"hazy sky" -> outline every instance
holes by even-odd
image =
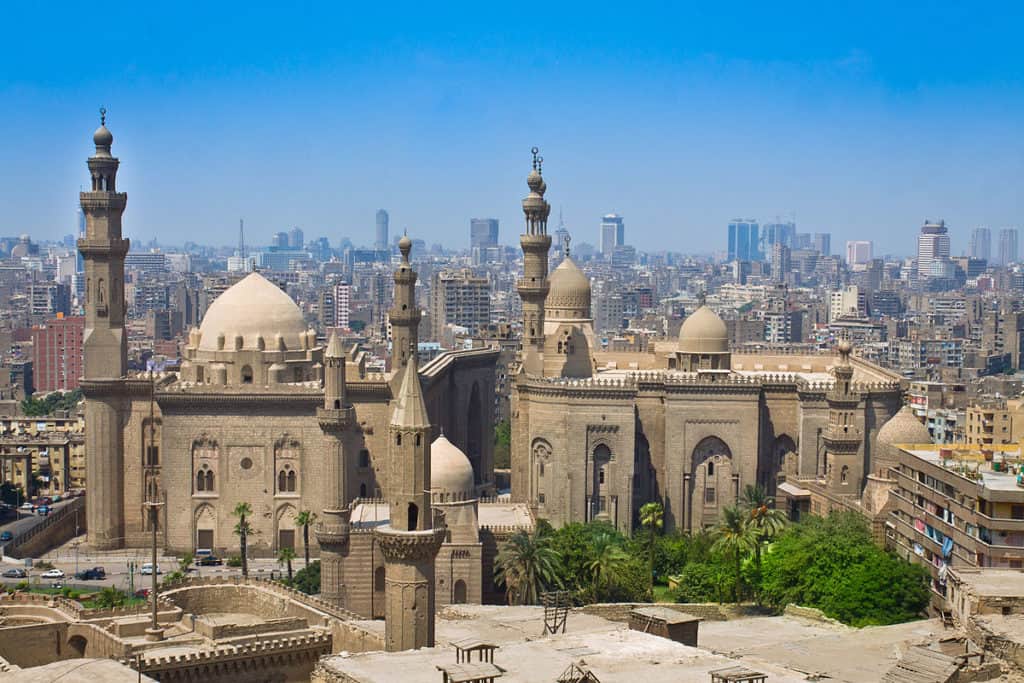
[[[802,231],[832,231],[834,252],[846,239],[874,239],[877,253],[909,253],[924,218],[946,218],[959,254],[971,227],[1024,224],[1024,56],[1020,36],[1024,13],[1019,3],[686,3],[463,3],[247,3],[224,9],[193,3],[27,3],[6,4],[4,41],[0,42],[0,100],[7,130],[0,170],[0,233],[56,238],[71,231],[99,104],[105,104],[121,167],[118,187],[129,193],[125,232],[134,239],[225,244],[236,241],[238,217],[246,219],[247,242],[265,245],[273,232],[299,225],[307,236],[370,243],[376,208],[388,208],[394,230],[453,246],[466,246],[470,216],[499,217],[502,242],[516,243],[532,144],[541,147],[549,199],[577,240],[596,243],[600,216],[613,210],[625,216],[627,241],[644,250],[722,251],[729,218],[794,218]]]

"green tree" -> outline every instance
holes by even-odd
[[[494,467],[500,469],[509,468],[511,464],[510,459],[511,428],[509,420],[502,420],[497,423],[494,428]]]
[[[112,586],[103,588],[93,599],[92,602],[97,608],[106,609],[122,606],[126,602],[126,597],[124,593]]]
[[[304,567],[308,567],[310,563],[309,548],[309,527],[316,521],[317,517],[316,513],[308,510],[303,510],[298,512],[294,519],[294,523],[302,527],[303,533]]]
[[[285,547],[280,549],[277,556],[279,562],[286,565],[288,585],[292,585],[293,577],[292,563],[296,556],[294,549],[289,547]]]
[[[670,585],[674,586],[675,601],[683,603],[725,602],[728,584],[731,580],[731,569],[720,559],[715,561],[705,562],[691,562],[686,565],[679,574],[670,577]]]
[[[778,537],[765,556],[761,589],[765,602],[778,610],[791,603],[818,608],[830,617],[854,626],[893,624],[915,619],[923,612],[929,601],[928,574],[923,567],[905,561],[875,544],[866,521],[858,514],[851,512],[836,512],[825,518],[811,515],[799,524],[790,525]]]
[[[602,533],[594,536],[592,548],[592,558],[587,564],[588,573],[591,578],[593,594],[596,601],[605,599],[611,591],[613,584],[622,574],[629,561],[629,557],[618,540],[612,534]]]
[[[656,549],[658,536],[663,527],[664,509],[660,502],[648,502],[641,506],[639,513],[639,519],[641,527],[646,530],[648,537],[647,553],[649,565],[649,579],[648,590],[653,598],[654,573]]]
[[[321,565],[320,561],[313,561],[310,565],[296,572],[292,583],[293,587],[307,594],[316,594],[321,592]]]
[[[531,533],[520,531],[514,533],[499,551],[496,560],[496,578],[505,584],[508,604],[530,605],[538,603],[540,594],[549,587],[562,586],[558,575],[559,555],[551,546],[549,536],[543,533],[541,529],[536,529]]]
[[[757,542],[754,528],[747,523],[747,516],[738,506],[728,506],[722,509],[719,522],[713,533],[715,540],[712,548],[716,552],[720,553],[732,562],[734,571],[734,598],[737,603],[741,602],[742,592],[742,563],[747,554],[754,550]]]
[[[766,493],[762,487],[749,484],[744,488],[741,498],[740,504],[747,513],[747,523],[753,530],[755,536],[754,555],[755,577],[753,582],[755,587],[759,587],[762,573],[762,545],[771,542],[786,525],[788,520],[782,511],[774,508],[775,500]],[[755,597],[760,603],[760,590],[755,590]]]
[[[252,514],[252,508],[250,504],[246,502],[239,502],[232,511],[232,514],[239,519],[234,528],[234,533],[240,537],[240,551],[243,577],[248,577],[247,542],[249,534],[251,534],[253,530],[248,519]]]

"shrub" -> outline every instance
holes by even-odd
[[[293,587],[302,592],[308,594],[320,594],[321,584],[320,562],[317,560],[295,573],[292,583]]]
[[[242,566],[242,559],[239,555],[229,557],[226,561],[226,566],[231,567],[237,568]]]

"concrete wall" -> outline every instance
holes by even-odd
[[[67,645],[68,623],[46,623],[0,629],[0,657],[14,665],[24,668],[43,665],[58,660],[80,656]]]
[[[6,544],[4,554],[16,558],[37,557],[44,554],[51,549],[70,540],[86,528],[85,498],[76,498],[44,519],[41,523],[30,531],[15,538],[13,542]]]

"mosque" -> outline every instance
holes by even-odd
[[[734,504],[747,484],[760,484],[770,495],[780,495],[800,482],[813,482],[820,498],[858,505],[870,476],[895,462],[889,450],[877,447],[877,435],[902,406],[899,376],[856,357],[845,344],[827,354],[732,353],[725,323],[712,309],[703,304],[684,321],[677,340],[657,343],[647,352],[607,352],[595,343],[589,280],[569,255],[549,274],[546,184],[535,149],[533,169],[527,179],[530,194],[522,201],[527,230],[521,237],[525,276],[517,284],[523,304],[523,358],[512,388],[512,497],[555,525],[603,518],[627,533],[637,525],[639,508],[650,500],[664,503],[666,528],[693,531],[715,524],[723,507]]]

